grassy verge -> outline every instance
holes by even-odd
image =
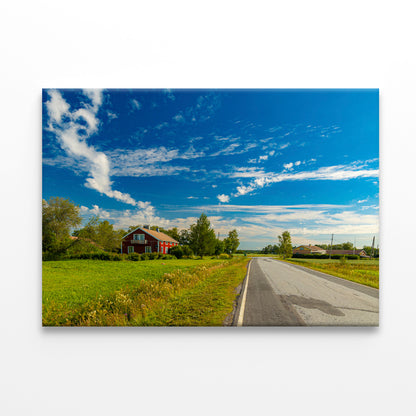
[[[42,318],[44,326],[109,326],[132,325],[220,325],[227,314],[231,311],[235,294],[231,295],[234,289],[244,277],[246,260],[242,259],[225,260],[211,259],[201,260],[155,260],[147,262],[114,262],[79,260],[43,263],[43,313]]]
[[[343,265],[339,260],[321,259],[295,259],[286,259],[287,262],[300,265],[308,268],[326,273],[348,280],[376,288],[379,288],[379,260],[347,260]]]

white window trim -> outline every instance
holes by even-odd
[[[143,234],[133,234],[133,240],[140,241],[144,241],[145,239],[145,235]]]
[[[145,253],[152,253],[151,248],[151,246],[145,246]]]
[[[134,253],[134,246],[128,246],[128,254],[133,253]]]

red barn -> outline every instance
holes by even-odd
[[[151,230],[151,229],[139,227],[125,235],[122,239],[121,248],[121,253],[131,253],[135,252],[140,254],[145,253],[158,253],[167,254],[170,248],[179,244],[179,242],[158,230]]]

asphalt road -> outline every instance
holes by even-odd
[[[379,307],[378,290],[329,275],[269,258],[259,257],[251,260],[247,277],[245,281],[237,312],[236,325],[241,326],[378,326],[379,318]]]

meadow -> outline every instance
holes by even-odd
[[[379,260],[349,260],[341,261],[337,259],[312,259],[292,258],[290,259],[286,259],[285,261],[315,270],[330,274],[342,278],[379,289]]]
[[[240,257],[228,260],[206,258],[202,259],[158,260],[135,262],[124,261],[114,262],[95,260],[71,260],[43,262],[42,293],[42,322],[44,326],[139,326],[143,325],[162,326],[172,325],[179,326],[215,326],[222,325],[227,315],[231,313],[236,296],[235,288],[244,280],[248,259]]]

